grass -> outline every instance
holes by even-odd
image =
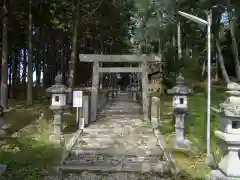
[[[206,165],[205,161],[206,155],[206,114],[207,96],[204,89],[195,89],[195,94],[189,97],[189,113],[185,120],[185,136],[193,143],[190,151],[176,150],[173,145],[173,139],[175,131],[172,113],[172,97],[167,96],[163,97],[162,111],[163,121],[161,125],[160,130],[165,136],[166,141],[168,150],[172,153],[178,167],[182,170],[184,175],[193,179],[202,179],[210,170]],[[216,159],[220,159],[220,154],[217,147],[215,138],[214,134],[214,130],[218,127],[219,123],[219,118],[217,114],[211,113],[211,149],[213,154]],[[212,91],[212,104],[217,107],[224,99],[224,88],[214,88]]]
[[[4,126],[8,135],[7,138],[0,140],[0,164],[7,164],[7,170],[3,177],[0,177],[0,180],[42,180],[47,173],[50,167],[59,162],[61,156],[62,148],[53,144],[53,143],[49,141],[49,135],[51,135],[53,131],[52,122],[52,112],[49,108],[49,102],[40,100],[36,101],[34,106],[30,107],[25,106],[24,102],[11,100],[10,103],[10,107],[15,109],[4,114]],[[71,137],[76,130],[75,121],[75,112],[69,111],[71,112],[63,117],[64,121],[64,133],[67,142]]]

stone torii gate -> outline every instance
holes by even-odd
[[[161,62],[161,58],[158,57],[154,55],[112,55],[92,54],[80,54],[78,59],[82,62],[92,62],[93,64],[92,86],[91,99],[91,120],[96,122],[97,106],[98,93],[99,83],[99,74],[102,73],[123,73],[136,72],[141,73],[142,81],[142,107],[144,116],[144,120],[148,119],[148,106],[149,102],[148,95],[148,89],[149,85],[148,78],[148,62]],[[139,67],[100,67],[99,63],[107,63],[107,62],[111,63],[116,62],[137,63],[138,63],[142,66]]]

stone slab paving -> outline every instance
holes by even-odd
[[[80,179],[114,179],[118,180],[131,179],[159,179],[163,174],[169,170],[167,162],[163,158],[163,154],[160,148],[157,144],[157,140],[152,131],[151,124],[148,122],[143,122],[140,104],[139,104],[128,98],[127,94],[120,94],[119,98],[115,99],[107,104],[105,108],[99,113],[98,120],[85,129],[83,134],[77,141],[73,148],[69,157],[65,161],[62,167],[64,172],[67,171],[75,172],[82,171],[78,174],[69,174],[64,178],[68,180],[71,175]],[[93,173],[97,171],[102,173]],[[146,174],[140,174],[144,172]]]
[[[64,175],[61,177],[57,177],[49,176],[44,179],[45,180],[174,180],[176,179],[168,176],[162,176],[158,174],[148,173],[143,173],[145,174],[139,173],[134,173],[116,172],[112,173],[106,172],[93,172],[86,171],[79,173],[75,173]]]

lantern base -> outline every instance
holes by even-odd
[[[211,173],[210,178],[207,179],[216,180],[240,180],[240,176],[239,178],[237,177],[229,177],[227,176],[219,170],[213,170]]]
[[[59,136],[58,136],[54,134],[52,134],[52,136],[51,134],[49,138],[50,140],[51,141],[56,144],[60,145],[64,145],[65,142],[64,139],[63,135]]]
[[[187,150],[185,149],[190,149],[192,142],[187,139],[180,140],[175,137],[174,140],[174,145],[176,149]]]
[[[0,176],[2,176],[6,171],[7,167],[8,166],[4,164],[0,164]]]
[[[137,101],[137,94],[136,93],[138,92],[134,91],[133,94],[133,100],[136,101]]]
[[[159,127],[158,122],[158,118],[154,117],[151,117],[152,130],[153,129],[157,129]]]
[[[240,143],[239,138],[240,140],[240,135],[232,134],[225,133],[220,131],[215,131],[215,135],[226,143],[228,153],[223,157],[218,165],[220,170],[225,174],[230,177],[235,177],[240,178],[240,170],[239,172],[240,162],[239,154],[240,148]]]

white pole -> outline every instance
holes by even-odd
[[[210,138],[211,124],[211,112],[210,108],[211,102],[211,24],[212,14],[211,9],[207,17],[208,19],[208,30],[207,34],[208,40],[208,81],[207,86],[208,90],[207,97],[207,157],[210,158],[211,156]]]
[[[84,114],[83,107],[80,107],[79,111],[80,109],[79,114],[80,118],[79,119],[79,127],[82,131],[84,128],[85,123],[84,120]]]
[[[211,111],[210,107],[211,103],[211,33],[212,15],[212,11],[210,10],[207,17],[207,21],[205,21],[205,20],[190,14],[184,12],[178,11],[179,14],[184,17],[191,20],[195,21],[195,22],[200,24],[207,25],[207,30],[208,28],[207,35],[208,53],[208,58],[207,69],[208,75],[207,92],[208,90],[207,97],[207,156],[208,162],[212,160],[211,151],[210,141],[211,136],[210,131],[211,133]]]
[[[79,122],[79,108],[77,106],[76,111],[76,124],[80,123]]]
[[[181,59],[182,59],[182,55],[181,42],[181,27],[180,20],[177,25],[177,38],[178,42],[177,40],[178,44],[178,58]]]

